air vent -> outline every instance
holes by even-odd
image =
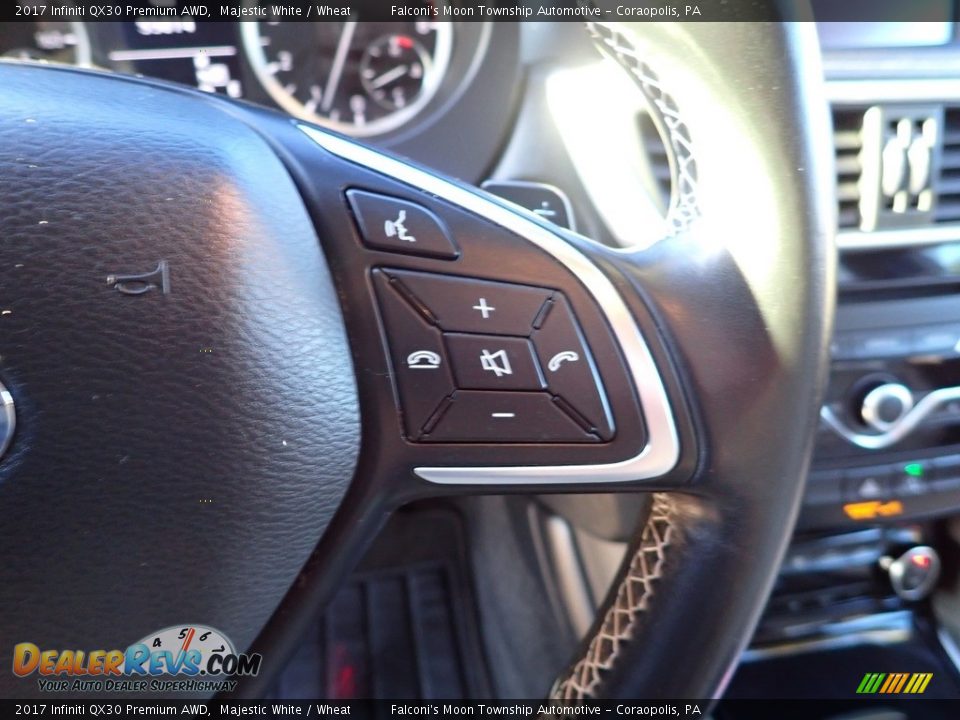
[[[839,231],[860,231],[859,237],[841,236],[841,247],[873,247],[875,242],[887,247],[898,243],[913,244],[912,231],[932,228],[935,223],[960,221],[960,108],[946,110],[941,104],[920,105],[891,103],[866,106],[841,106],[833,108],[835,153],[836,157]],[[947,127],[945,112],[950,112],[951,126]],[[901,232],[895,236],[886,231]],[[944,206],[939,206],[942,193]]]
[[[944,115],[943,134],[943,143],[939,174],[936,184],[937,201],[935,213],[935,222],[940,223],[960,222],[960,107],[946,107]]]
[[[672,181],[667,152],[654,122],[648,112],[638,113],[638,122],[644,151],[648,160],[652,174],[658,190],[658,198],[661,203],[661,211],[665,212],[669,205],[672,185]]]
[[[834,140],[836,163],[838,195],[838,224],[840,229],[857,229],[860,224],[860,212],[859,208],[860,194],[858,185],[861,172],[862,131],[865,108],[838,107],[833,109]]]

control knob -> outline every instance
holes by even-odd
[[[860,417],[865,425],[881,433],[887,432],[901,421],[913,407],[914,403],[912,393],[907,387],[900,383],[890,382],[878,386],[870,390],[863,398],[860,408]]]
[[[894,591],[902,600],[915,601],[924,599],[931,592],[939,577],[941,562],[938,554],[931,546],[914,546],[895,559],[887,556],[880,559],[880,565],[887,573]]]

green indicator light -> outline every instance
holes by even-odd
[[[904,472],[908,475],[914,477],[921,477],[924,473],[923,466],[919,463],[909,463],[904,466]]]

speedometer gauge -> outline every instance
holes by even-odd
[[[436,93],[449,63],[452,45],[452,27],[450,23],[425,21],[403,22],[367,22],[351,20],[346,22],[300,23],[278,22],[243,22],[241,31],[246,54],[259,80],[275,102],[291,114],[357,136],[382,134],[399,128],[422,110]]]
[[[75,22],[42,21],[0,22],[0,57],[48,61],[68,64],[89,65],[91,60],[90,46],[86,31],[82,23]]]

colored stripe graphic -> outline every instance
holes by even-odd
[[[879,691],[882,694],[892,693],[902,677],[900,673],[891,673],[881,687]]]
[[[876,693],[881,683],[887,675],[883,673],[866,673],[857,690],[857,694],[871,694]]]
[[[908,673],[902,673],[900,681],[892,692],[897,693],[901,692],[908,679],[909,675]]]
[[[909,681],[904,689],[904,693],[907,694],[913,693],[915,687],[918,683],[919,675],[915,674],[911,676]]]
[[[857,694],[923,694],[933,677],[933,673],[867,673],[863,677],[856,691]]]
[[[903,693],[919,694],[923,692],[932,677],[932,673],[918,673],[914,674]]]

